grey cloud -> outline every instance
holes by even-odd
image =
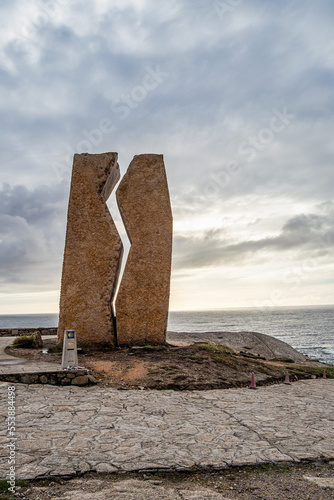
[[[212,211],[224,204],[253,195],[255,202],[265,196],[270,207],[270,197],[290,199],[291,204],[303,202],[310,207],[331,199],[334,180],[332,134],[334,101],[333,92],[334,68],[329,50],[334,40],[332,26],[334,3],[330,0],[291,2],[244,1],[221,20],[210,1],[186,0],[161,3],[147,1],[141,10],[129,7],[116,8],[111,1],[103,15],[99,15],[96,0],[92,2],[67,2],[61,24],[52,19],[20,44],[13,43],[12,34],[3,40],[4,58],[0,66],[1,104],[0,143],[1,180],[22,187],[6,188],[0,192],[0,209],[3,236],[1,257],[5,270],[25,276],[33,255],[48,267],[50,249],[55,249],[60,259],[65,229],[65,217],[72,153],[85,151],[84,132],[98,128],[102,119],[111,119],[116,127],[111,133],[104,133],[101,142],[91,144],[92,152],[119,151],[122,173],[134,155],[143,152],[164,152],[175,219]],[[316,246],[316,237],[330,237],[332,229],[330,214],[321,209],[318,214],[301,215],[286,222],[278,236],[240,242],[228,241],[224,233],[209,234],[204,232],[192,240],[176,234],[174,249],[175,268],[242,262],[246,257],[259,256],[264,249],[274,252],[299,251]],[[257,153],[253,162],[239,152],[239,145],[267,127],[274,109],[285,108],[296,116],[289,126]],[[159,67],[168,74],[163,83],[130,109],[125,120],[111,109],[112,103],[142,84],[148,66]],[[0,10],[10,28],[16,18],[18,2],[1,2]],[[226,180],[226,168],[230,161],[239,162],[240,172]],[[52,167],[56,164],[65,166],[59,172]],[[66,180],[59,186],[59,174]]]
[[[26,186],[18,185],[12,187],[7,184],[5,184],[0,192],[0,213],[8,216],[15,217],[25,220],[28,224],[33,225],[39,224],[43,225],[47,225],[47,220],[53,217],[57,217],[59,214],[64,212],[67,192],[66,188],[63,183],[52,187],[46,186],[40,186],[31,191]]]
[[[288,220],[284,225],[279,235],[256,240],[250,240],[234,243],[225,239],[224,230],[208,231],[201,235],[193,237],[178,235],[175,239],[174,248],[175,252],[174,265],[175,270],[186,268],[197,268],[224,265],[240,265],[269,258],[261,255],[263,251],[274,253],[279,252],[292,251],[297,252],[297,259],[309,254],[323,256],[333,252],[334,246],[334,221],[332,217],[321,216],[312,214],[307,215],[302,214]]]
[[[52,188],[45,186],[30,190],[23,186],[13,186],[5,185],[0,192],[0,258],[1,280],[3,286],[13,283],[29,283],[33,274],[34,288],[41,284],[50,284],[58,283],[64,240],[66,217],[67,192],[63,185],[59,185]]]

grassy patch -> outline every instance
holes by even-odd
[[[207,343],[200,343],[196,345],[201,349],[202,349],[211,353],[220,353],[228,355],[232,355],[237,353],[227,346],[223,345],[215,345]]]
[[[294,363],[296,362],[292,359],[287,357],[276,357],[270,360],[271,361],[275,362],[290,363]]]
[[[7,480],[0,480],[0,500],[16,500],[18,496],[14,495],[7,489],[11,486],[7,483]],[[27,483],[23,481],[16,481],[15,480],[16,486],[27,486]]]
[[[236,355],[235,351],[227,346],[223,345],[215,345],[207,343],[196,344],[198,348],[205,351],[209,353],[211,360],[215,363],[219,363],[224,364],[233,368],[235,364]]]
[[[47,352],[51,354],[57,354],[62,353],[63,347],[63,343],[61,342],[53,346],[49,347],[49,348]]]
[[[260,373],[263,373],[269,375],[271,374],[271,370],[269,368],[262,364],[257,364],[255,368],[256,371]]]
[[[203,361],[203,359],[197,356],[192,355],[188,355],[187,357],[186,355],[186,359],[187,359],[200,363],[204,362]]]
[[[320,377],[324,376],[323,375],[324,369],[326,370],[326,374],[327,378],[334,378],[334,367],[328,367],[324,368],[324,367],[302,366],[298,365],[300,366],[295,366],[290,368],[289,371],[290,374],[305,376],[306,375]]]
[[[259,355],[254,355],[256,354],[247,353],[242,351],[241,350],[240,355],[247,358],[254,359],[266,360],[266,358]]]
[[[227,362],[229,361],[227,357],[220,355],[221,354],[212,353],[211,356],[212,361],[216,363],[226,364],[226,365],[230,364]]]
[[[18,348],[33,348],[33,336],[22,336],[15,338],[12,345]]]
[[[165,345],[145,345],[142,350],[147,351],[163,351],[167,349],[167,346]]]

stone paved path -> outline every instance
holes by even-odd
[[[13,343],[14,337],[0,337],[0,374],[25,373],[42,373],[47,372],[62,371],[61,363],[55,364],[57,363],[41,362],[37,362],[33,360],[27,360],[22,358],[18,358],[9,355],[4,352],[5,348]],[[49,338],[56,339],[56,336],[43,336],[43,339]]]
[[[42,476],[64,475],[87,471],[107,472],[165,468],[184,470],[196,466],[222,468],[226,466],[323,458],[334,459],[334,379],[299,381],[290,386],[278,385],[260,388],[256,391],[240,389],[188,392],[158,391],[119,391],[95,386],[90,388],[43,386],[16,384],[16,426],[17,478],[24,479]],[[6,477],[8,450],[5,445],[9,441],[6,420],[8,383],[0,383],[1,407],[0,456],[1,479]]]

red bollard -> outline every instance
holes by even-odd
[[[252,372],[251,377],[251,385],[250,383],[249,389],[257,389],[255,380],[255,376],[254,372]]]
[[[287,385],[291,385],[290,381],[289,374],[290,373],[286,372],[284,384]]]

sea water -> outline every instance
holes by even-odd
[[[263,333],[282,340],[311,358],[334,364],[334,306],[287,307],[257,309],[249,308],[240,309],[201,311],[171,311],[169,315],[168,330],[178,332],[189,332],[250,331]],[[56,327],[58,323],[58,314],[40,314],[38,315],[0,315],[0,328],[23,328]]]
[[[231,332],[246,331],[264,333],[287,343],[302,353],[314,359],[318,359],[323,362],[334,364],[334,306],[322,306],[308,307],[284,307],[255,309],[251,308],[209,311],[183,312],[170,312],[168,328],[171,331],[182,332],[212,332],[227,331]]]

